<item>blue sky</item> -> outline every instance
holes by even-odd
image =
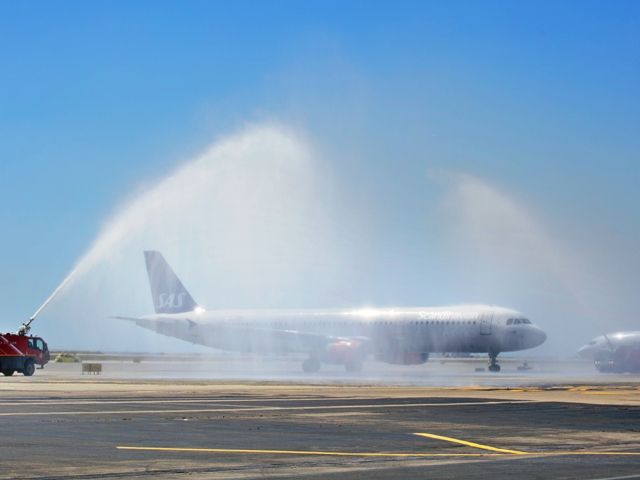
[[[429,268],[446,269],[424,253],[424,234],[439,227],[416,222],[415,202],[425,200],[427,170],[464,171],[491,181],[539,214],[565,242],[586,251],[630,283],[638,281],[628,265],[639,265],[635,245],[640,236],[640,135],[640,3],[631,1],[469,2],[294,1],[60,2],[3,2],[0,6],[0,206],[0,245],[2,326],[8,330],[33,310],[84,252],[113,211],[219,137],[248,123],[273,120],[305,130],[327,152],[340,152],[340,163],[333,165],[344,183],[356,185],[353,197],[384,225],[372,241],[379,261],[371,276],[381,278],[386,268],[399,268],[414,286],[395,290],[383,282],[369,282],[367,296],[374,301],[421,304],[419,278]],[[406,257],[416,268],[400,267]]]

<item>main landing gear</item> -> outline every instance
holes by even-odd
[[[488,369],[492,372],[500,372],[501,368],[499,364],[497,363],[497,359],[498,353],[489,352],[490,363]]]

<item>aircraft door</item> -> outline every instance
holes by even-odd
[[[479,316],[480,324],[480,335],[492,335],[492,320],[493,314],[489,313],[484,313]]]

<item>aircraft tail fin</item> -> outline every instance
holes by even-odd
[[[191,296],[175,273],[166,261],[161,253],[157,251],[145,251],[144,254],[154,307],[156,313],[165,313],[169,314],[193,311],[198,305]]]

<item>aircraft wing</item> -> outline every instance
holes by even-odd
[[[296,351],[309,352],[324,349],[330,345],[342,342],[350,342],[362,346],[370,343],[370,338],[359,336],[336,336],[298,330],[288,330],[256,327],[252,328],[254,334],[262,332],[268,337],[276,342],[274,344],[281,344],[285,349],[292,349]]]
[[[114,319],[131,321],[135,322],[142,319],[136,317],[122,316],[109,316],[108,318]]]

